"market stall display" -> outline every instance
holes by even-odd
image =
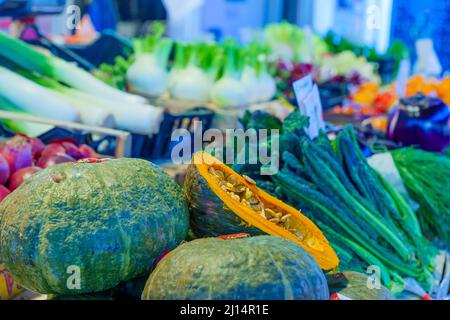
[[[448,294],[449,279],[450,175],[450,77],[434,78],[418,75],[392,81],[402,61],[411,57],[402,42],[394,41],[385,55],[332,34],[322,37],[311,30],[284,22],[267,25],[254,39],[241,44],[235,39],[181,42],[166,37],[164,24],[152,23],[150,33],[130,39],[131,46],[107,63],[96,63],[99,69],[83,67],[0,31],[0,112],[8,114],[0,119],[0,132],[6,138],[0,145],[0,300],[13,298],[24,291],[51,300],[159,300],[163,299],[290,300],[345,300],[444,299]],[[262,175],[261,154],[251,153],[249,139],[235,149],[234,139],[223,139],[223,151],[232,144],[234,161],[221,161],[202,143],[189,141],[191,163],[170,163],[172,147],[181,141],[173,140],[172,133],[179,129],[193,137],[216,124],[219,133],[231,129],[276,130],[277,143],[257,141],[256,146],[278,157],[279,170]],[[297,105],[292,84],[305,76],[319,91],[315,103]],[[122,138],[115,141],[114,159],[104,157],[102,146],[117,135]],[[323,127],[313,114],[326,110]],[[70,124],[77,124],[77,131],[67,135]],[[308,129],[319,127],[314,135]],[[41,119],[53,119],[53,125]],[[199,122],[204,128],[197,132]]]

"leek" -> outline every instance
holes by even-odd
[[[80,110],[82,122],[91,125],[112,127],[114,124],[119,129],[125,130],[140,134],[150,134],[157,133],[163,116],[163,110],[149,105],[132,104],[128,106],[119,100],[119,102],[87,93],[74,89],[63,86],[57,82],[47,78],[33,78],[38,82],[52,89],[58,96],[72,104]]]
[[[123,92],[106,84],[89,73],[74,65],[54,56],[50,56],[39,51],[22,41],[14,38],[0,31],[0,55],[8,60],[13,62],[19,66],[31,72],[36,72],[40,74],[59,81],[79,90],[105,97],[126,103],[146,103],[145,98]]]
[[[58,97],[71,105],[79,111],[80,115],[80,119],[82,123],[87,125],[111,128],[115,127],[115,119],[112,113],[92,103],[92,100],[86,100],[83,94],[80,94],[80,91],[65,86],[49,78],[38,77],[32,74],[24,74],[28,78],[49,89]]]
[[[25,134],[32,137],[37,137],[50,130],[55,127],[52,126],[24,121],[20,121],[9,119],[0,119],[0,121],[6,128],[12,132]],[[19,107],[15,105],[10,101],[0,96],[0,110],[8,111],[11,112],[15,112],[19,114],[26,114]]]
[[[52,91],[37,84],[30,80],[0,66],[0,95],[12,102],[24,111],[33,114],[45,117],[52,118],[64,121],[74,122],[80,120],[80,114],[73,106],[56,96]]]

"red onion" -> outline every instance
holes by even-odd
[[[4,199],[11,193],[10,190],[5,187],[6,186],[0,185],[0,203]]]
[[[28,136],[24,134],[18,133],[15,135],[20,136],[21,136],[27,139],[27,141],[31,144],[33,157],[35,159],[39,158],[41,154],[45,147],[45,145],[43,141],[41,139],[33,137]]]
[[[65,155],[66,153],[65,148],[61,145],[56,143],[52,143],[48,145],[45,148],[42,152],[40,158],[47,158],[51,156],[58,155]]]
[[[65,150],[65,153],[71,157],[77,160],[83,158],[83,154],[80,151],[78,145],[77,145],[74,143],[66,141],[62,142],[61,143]]]
[[[0,184],[5,184],[8,180],[10,176],[10,168],[8,163],[4,157],[0,154]]]
[[[99,158],[101,157],[94,149],[87,145],[83,144],[79,146],[79,151],[81,152],[82,156],[82,158]]]
[[[41,156],[36,165],[42,168],[47,168],[47,167],[62,163],[68,162],[72,162],[76,161],[76,160],[68,155],[62,154],[54,154],[56,155],[45,156]]]
[[[35,138],[29,137],[29,142],[31,143],[32,149],[33,158],[36,159],[38,159],[41,155],[46,146],[45,145],[39,138]]]
[[[30,142],[25,137],[21,136],[15,136],[6,143],[1,150],[2,155],[9,164],[10,172],[12,174],[20,169],[32,166],[33,161],[32,150],[32,146]]]
[[[29,178],[35,173],[43,169],[36,167],[28,167],[17,171],[11,177],[9,185],[9,190],[10,188],[11,192],[18,188],[23,182]]]

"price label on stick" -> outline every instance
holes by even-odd
[[[304,114],[303,105],[303,103],[305,99],[312,90],[313,88],[313,83],[311,74],[306,76],[294,82],[293,85],[294,90],[297,102],[300,110],[302,114]]]
[[[310,125],[308,129],[309,136],[313,139],[319,135],[319,131],[325,128],[325,124],[323,118],[323,110],[320,98],[319,90],[317,85],[313,83],[311,74],[300,79],[293,83],[293,86],[300,112],[303,115],[308,116],[310,121]]]
[[[310,120],[310,125],[308,129],[308,132],[311,139],[316,138],[319,134],[320,130],[325,128],[325,123],[323,117],[323,110],[319,92],[318,86],[314,85],[312,90],[306,97],[303,102],[304,115],[308,116]]]

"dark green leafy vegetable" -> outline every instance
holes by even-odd
[[[283,200],[299,209],[319,226],[327,237],[341,260],[341,269],[365,272],[368,266],[375,264],[381,268],[383,283],[395,292],[401,291],[404,283],[403,277],[412,277],[419,281],[425,288],[429,287],[434,258],[438,252],[422,235],[422,230],[416,215],[403,197],[373,169],[369,166],[365,157],[359,147],[353,127],[345,127],[332,142],[323,131],[314,141],[308,137],[305,129],[309,124],[309,119],[296,112],[292,112],[283,123],[280,140],[281,158],[281,171],[271,178],[275,185],[270,184],[270,190],[274,189]],[[258,173],[253,170],[251,175],[258,180]],[[245,168],[239,173],[246,174]],[[442,190],[449,189],[443,186]]]
[[[412,148],[397,149],[391,153],[393,157],[398,170],[407,189],[409,196],[420,205],[417,214],[427,236],[432,238],[436,237],[450,246],[450,194],[449,190],[450,182],[450,158],[429,152]]]

